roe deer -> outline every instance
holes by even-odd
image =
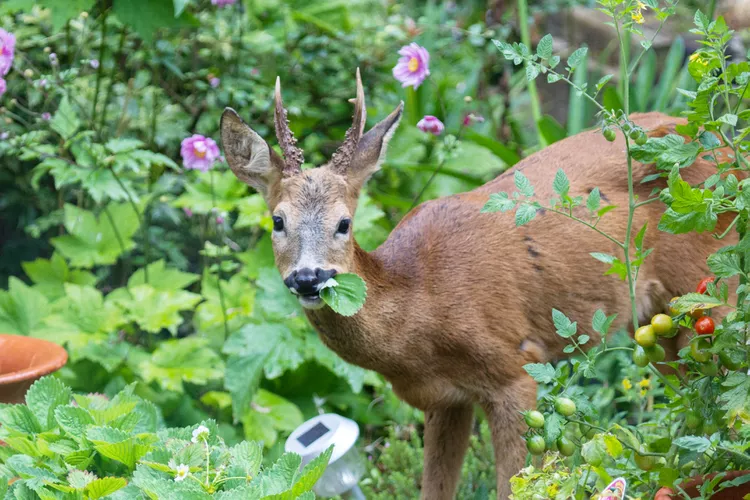
[[[626,283],[603,275],[605,267],[588,256],[593,251],[617,254],[617,247],[605,238],[554,213],[541,211],[531,223],[516,228],[512,213],[480,213],[491,192],[513,190],[513,170],[523,170],[543,202],[554,196],[551,185],[557,169],[563,168],[571,181],[571,196],[585,195],[597,186],[605,203],[620,207],[605,216],[597,227],[623,240],[626,230],[628,198],[624,139],[608,143],[599,131],[588,131],[556,143],[528,157],[496,179],[473,191],[425,202],[406,215],[383,245],[370,254],[360,249],[352,235],[352,222],[361,186],[383,163],[388,142],[401,119],[403,103],[365,134],[366,111],[361,80],[357,71],[353,125],[330,162],[318,168],[302,170],[303,156],[289,128],[277,78],[275,98],[275,128],[283,159],[229,107],[222,115],[221,134],[227,160],[237,177],[262,193],[274,217],[272,238],[276,264],[289,289],[296,295],[325,344],[348,362],[382,373],[402,400],[425,412],[423,498],[431,500],[453,499],[473,420],[473,404],[478,403],[486,412],[492,431],[499,499],[510,496],[509,478],[523,466],[526,450],[521,434],[526,430],[519,411],[535,407],[536,385],[522,366],[561,358],[565,340],[555,334],[550,309],[557,308],[578,322],[583,331],[597,341],[597,334],[588,327],[596,309],[618,314],[619,327],[626,327],[631,314]],[[664,207],[654,202],[638,209],[633,228],[649,222],[645,248],[656,248],[640,270],[638,284],[638,312],[643,319],[662,311],[671,297],[693,290],[697,282],[708,273],[705,257],[727,242],[715,241],[710,234],[670,236],[655,230]],[[336,273],[357,273],[368,285],[368,296],[362,309],[352,317],[337,315],[318,296],[319,286]],[[634,121],[653,135],[668,134],[680,120],[656,113],[636,115]],[[643,201],[661,181],[639,183],[650,171],[647,166],[634,164],[637,193]],[[713,167],[700,159],[682,174],[690,184],[705,180]]]

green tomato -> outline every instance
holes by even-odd
[[[599,452],[594,452],[587,455],[583,457],[586,462],[587,463],[595,467],[597,467],[601,465],[606,455],[601,451],[597,451]]]
[[[654,468],[656,462],[655,457],[651,456],[640,455],[637,451],[634,455],[634,459],[636,464],[641,470],[648,471]]]
[[[642,132],[640,128],[636,126],[631,129],[628,133],[628,135],[631,139],[635,140]]]
[[[739,369],[743,364],[744,359],[745,355],[740,349],[732,348],[727,349],[723,350],[719,354],[719,358],[723,366],[730,370],[734,371]]]
[[[576,447],[575,443],[566,437],[562,435],[557,441],[557,448],[561,454],[567,457],[571,456],[575,453]]]
[[[641,146],[645,145],[646,144],[648,140],[648,136],[643,132],[641,132],[635,139],[635,141],[636,145]]]
[[[645,348],[654,346],[657,342],[657,337],[653,327],[651,324],[639,327],[634,334],[635,341],[641,346]]]
[[[656,363],[664,361],[665,357],[665,350],[661,345],[657,344],[653,346],[645,349],[648,358],[652,363]]]
[[[708,436],[710,436],[714,434],[714,433],[718,431],[719,427],[717,423],[711,420],[704,423],[703,428],[703,433]]]
[[[611,142],[615,141],[616,137],[616,131],[608,127],[605,127],[602,131],[604,137],[607,141]]]
[[[633,351],[633,360],[636,365],[640,367],[644,367],[648,365],[650,361],[646,351],[640,345],[636,345]]]
[[[576,406],[574,402],[570,399],[565,397],[558,397],[555,402],[555,410],[560,414],[565,417],[569,417],[576,413]]]
[[[538,411],[534,410],[526,413],[524,419],[527,425],[531,428],[535,428],[539,429],[544,427],[545,419],[543,414]]]
[[[691,357],[696,361],[700,363],[704,363],[711,359],[711,353],[706,350],[711,347],[710,346],[709,342],[702,338],[695,339],[691,342],[690,349]]]
[[[539,455],[543,454],[546,448],[545,441],[543,437],[538,435],[530,436],[526,441],[526,445],[529,452],[533,455]]]
[[[658,314],[653,316],[651,320],[651,325],[655,333],[659,336],[663,336],[668,334],[672,332],[673,326],[673,322],[672,318],[668,315],[664,314]]]
[[[698,412],[694,410],[687,411],[685,422],[686,427],[691,430],[697,430],[701,425],[703,420],[701,416]]]
[[[718,365],[711,360],[699,365],[699,371],[703,374],[707,376],[712,377],[716,376],[718,372]]]

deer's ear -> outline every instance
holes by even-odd
[[[388,143],[392,137],[400,121],[403,111],[403,102],[387,117],[362,136],[358,143],[357,148],[347,171],[348,182],[357,188],[361,188],[370,176],[379,169],[385,158]]]
[[[270,191],[277,185],[281,178],[284,164],[280,156],[255,132],[247,125],[233,109],[227,107],[222,115],[220,127],[223,148],[230,168],[239,179],[257,190],[268,200]]]

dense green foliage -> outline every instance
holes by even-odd
[[[132,384],[110,399],[102,395],[74,396],[71,389],[55,378],[46,377],[35,382],[26,395],[26,404],[8,405],[0,408],[0,435],[8,447],[0,449],[0,493],[4,498],[95,499],[106,497],[123,500],[151,498],[166,499],[305,499],[315,498],[310,490],[324,471],[331,453],[331,448],[300,470],[301,456],[284,453],[273,466],[261,470],[263,450],[260,443],[241,442],[229,448],[217,434],[218,428],[213,420],[182,428],[162,428],[156,405],[134,395]]]
[[[3,437],[18,455],[2,450],[0,476],[21,476],[13,491],[54,491],[98,498],[93,474],[125,490],[158,493],[168,480],[206,496],[222,489],[279,486],[251,493],[251,498],[294,490],[304,476],[252,480],[297,469],[296,458],[280,457],[283,438],[305,418],[325,410],[355,418],[363,427],[374,464],[363,485],[369,498],[415,498],[422,466],[421,445],[415,432],[423,416],[397,400],[381,376],[347,364],[323,346],[274,268],[269,233],[273,223],[261,196],[237,180],[221,159],[208,171],[186,169],[180,143],[195,133],[218,141],[219,116],[231,105],[273,145],[272,84],[279,75],[292,127],[311,167],[328,161],[350,124],[355,67],[362,70],[371,125],[404,99],[406,116],[390,144],[386,163],[361,196],[353,227],[358,243],[367,250],[377,247],[408,210],[419,201],[480,186],[538,148],[599,122],[606,135],[628,133],[632,160],[653,163],[670,186],[649,201],[668,204],[659,230],[675,233],[713,230],[719,213],[736,213],[734,228],[744,232],[748,215],[743,176],[726,175],[747,170],[744,96],[750,70],[746,61],[727,65],[724,23],[697,16],[697,30],[708,43],[684,65],[685,42],[677,37],[661,62],[648,49],[625,63],[628,85],[605,74],[585,48],[559,56],[550,36],[519,44],[529,20],[511,9],[495,20],[486,15],[487,2],[421,2],[248,0],[220,8],[205,0],[11,0],[0,3],[0,28],[17,35],[16,56],[1,103],[0,178],[0,332],[48,338],[67,347],[71,361],[58,375],[74,392],[106,394],[74,397],[80,410],[69,410],[70,390],[49,379],[38,387],[60,392],[52,408],[2,407]],[[647,492],[697,473],[747,465],[748,383],[745,348],[747,244],[742,242],[708,258],[717,280],[703,296],[688,295],[677,301],[674,320],[690,327],[689,308],[727,303],[726,277],[741,276],[737,312],[718,325],[711,355],[730,350],[735,368],[705,374],[707,364],[683,352],[688,379],[656,378],[652,369],[631,362],[632,343],[622,333],[568,363],[526,367],[540,385],[540,406],[546,418],[540,433],[551,450],[563,434],[576,446],[570,458],[549,451],[541,467],[527,468],[513,480],[519,499],[528,494],[582,498],[623,470],[635,491]],[[568,197],[569,181],[562,170],[553,181],[558,200],[534,200],[532,187],[521,173],[516,176],[517,193],[494,193],[485,210],[514,210],[518,224],[529,223],[541,207],[592,225],[609,210],[595,189],[586,200]],[[460,498],[490,499],[496,487],[487,427],[481,423],[464,466]],[[646,140],[627,118],[630,110],[689,111],[688,142],[677,136]],[[431,51],[430,76],[418,89],[402,88],[391,72],[402,46],[417,42]],[[624,255],[594,254],[635,289],[637,270],[650,253],[642,244],[646,227],[619,236]],[[535,79],[566,80],[572,85],[565,127],[548,115],[536,116]],[[606,0],[600,6],[614,15],[627,36],[639,37],[639,1]],[[717,173],[700,186],[687,186],[678,173],[703,154],[716,157]],[[196,476],[214,478],[215,492],[170,478],[169,459],[184,456]],[[569,354],[594,344],[576,331],[575,319],[553,311],[558,334],[570,339]],[[343,293],[360,286],[355,280],[343,287],[330,286],[323,297],[352,313],[360,304]],[[202,421],[210,430],[208,470],[188,436]],[[220,482],[219,464],[236,467],[238,452],[248,461],[244,482]],[[91,419],[74,440],[58,416],[68,412]],[[427,114],[445,123],[445,133],[437,138],[415,126]],[[531,4],[531,12],[552,12],[574,2],[547,1]],[[592,320],[594,330],[605,335],[612,321],[603,310]],[[129,453],[126,462],[100,451],[115,446]],[[555,402],[562,394],[573,401],[575,412]],[[702,428],[686,429],[691,416],[705,421]],[[65,464],[90,472],[69,476]],[[643,471],[643,457],[655,457],[650,471]],[[49,484],[32,480],[41,469]],[[263,450],[267,467],[257,475]],[[732,156],[717,153],[725,145]]]

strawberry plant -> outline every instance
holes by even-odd
[[[0,437],[7,445],[0,448],[0,496],[5,498],[80,499],[112,498],[121,500],[142,498],[247,499],[279,498],[300,499],[316,498],[310,490],[323,473],[331,454],[331,447],[300,470],[301,456],[286,453],[271,465],[262,468],[263,445],[246,440],[229,447],[219,435],[216,422],[209,420],[189,427],[165,428],[158,407],[136,395],[132,384],[110,399],[101,394],[77,395],[57,378],[45,377],[34,383],[26,395],[26,404],[4,405],[0,410]]]

